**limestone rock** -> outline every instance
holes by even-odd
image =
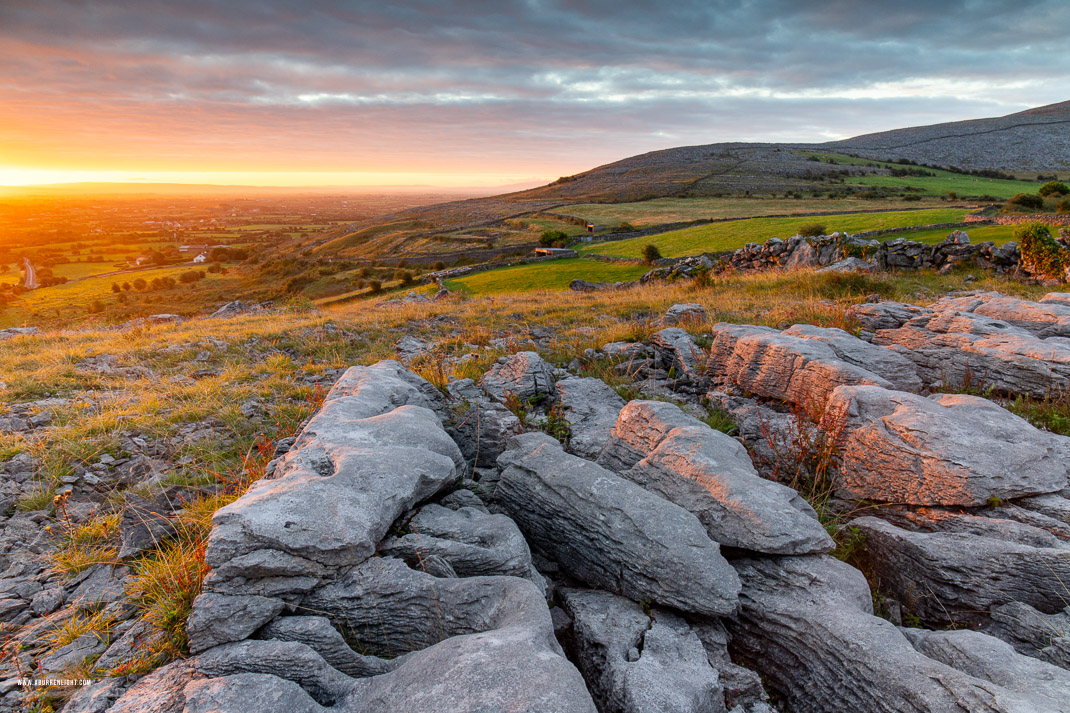
[[[123,679],[110,677],[96,680],[88,685],[79,687],[60,711],[60,713],[105,713],[126,689],[127,685]]]
[[[574,655],[603,713],[723,713],[725,709],[722,690],[717,671],[711,666],[701,640],[682,618],[657,608],[647,615],[633,602],[609,593],[597,591],[569,590],[562,595],[563,605],[573,619]]]
[[[849,257],[817,270],[817,272],[832,272],[843,273],[856,272],[871,273],[875,271],[876,267],[872,264],[866,261],[856,257]]]
[[[409,534],[384,540],[379,550],[381,555],[401,558],[415,569],[420,569],[423,559],[429,555],[439,555],[448,562],[457,575],[462,577],[492,575],[527,577],[531,570],[531,559],[527,544],[515,523],[504,515],[487,513],[470,507],[451,510],[439,505],[430,504],[423,507],[408,523]]]
[[[404,657],[386,659],[361,654],[354,650],[325,616],[286,616],[276,618],[260,631],[261,638],[301,643],[311,648],[336,670],[355,678],[379,675],[393,670],[403,661]]]
[[[883,329],[896,329],[902,326],[917,316],[932,314],[932,310],[910,304],[890,301],[881,301],[874,303],[856,304],[847,309],[845,316],[859,323],[862,329],[872,332]]]
[[[646,599],[688,612],[709,615],[727,615],[735,610],[738,579],[694,515],[597,465],[564,452],[556,441],[542,434],[527,434],[514,438],[515,449],[503,453],[499,461],[504,469],[494,496],[497,502],[513,517],[529,541],[552,557],[564,570],[581,581],[636,599]]]
[[[919,505],[982,505],[992,496],[1004,499],[1057,491],[1066,486],[1070,439],[1042,431],[984,398],[949,394],[929,398],[872,386],[846,386],[837,388],[829,399],[826,412],[844,420],[841,466],[836,486],[843,497]]]
[[[456,404],[450,423],[449,431],[460,447],[465,460],[474,463],[475,467],[491,467],[505,448],[508,438],[523,432],[523,427],[518,417],[502,404],[489,398],[468,378],[451,382],[448,389]]]
[[[188,630],[190,650],[196,653],[224,643],[243,640],[282,611],[284,603],[277,599],[258,596],[223,594],[203,591],[196,599],[188,623]]]
[[[711,539],[725,546],[775,554],[801,554],[830,551],[834,544],[808,504],[791,488],[759,477],[745,448],[736,440],[685,414],[675,405],[662,402],[632,401],[622,411],[613,437],[616,448],[628,447],[643,458],[621,473],[623,477],[695,514]]]
[[[976,388],[991,388],[1001,393],[1031,395],[1040,399],[1070,388],[1070,342],[1063,338],[1043,339],[1013,324],[977,314],[952,311],[943,311],[913,319],[898,329],[878,331],[873,340],[877,344],[904,349],[903,354],[913,361],[921,377],[929,384],[966,385]]]
[[[702,377],[706,366],[707,356],[705,350],[698,346],[686,331],[677,327],[669,327],[661,330],[652,335],[651,344],[654,348],[659,365],[666,370],[672,370],[674,377],[679,380],[697,380]]]
[[[996,292],[979,292],[968,296],[944,298],[930,306],[935,311],[953,311],[968,312],[1006,322],[1022,328],[1039,337],[1070,337],[1070,306],[1056,298],[1040,302],[1033,302],[1015,297],[1006,296]]]
[[[610,433],[625,402],[612,388],[599,379],[591,378],[569,378],[556,383],[561,414],[569,423],[571,434],[567,449],[578,456],[595,460],[609,438]]]
[[[989,613],[992,621],[986,628],[987,632],[1010,644],[1021,653],[1070,670],[1070,605],[1055,614],[1045,614],[1030,606],[1021,602],[1012,601],[992,608]]]
[[[554,385],[557,380],[554,367],[543,359],[535,352],[527,351],[514,354],[508,357],[503,357],[484,374],[480,381],[481,386],[491,397],[504,404],[507,394],[512,394],[522,403],[528,403],[555,396]]]
[[[218,713],[243,710],[254,710],[260,713],[323,713],[328,710],[317,703],[296,683],[272,675],[247,673],[192,682],[184,688],[185,704],[182,713]]]
[[[990,607],[1021,601],[1047,614],[1064,607],[1065,582],[1070,581],[1070,546],[1027,526],[984,518],[974,518],[961,523],[962,527],[954,529],[956,517],[941,521],[944,530],[932,532],[909,531],[874,517],[867,516],[850,521],[849,526],[857,529],[865,538],[864,555],[868,565],[881,580],[883,586],[928,625],[983,622]],[[1031,543],[1021,541],[1030,536],[1036,539]]]
[[[988,681],[1034,700],[1038,709],[1046,707],[1056,710],[1070,710],[1070,671],[1052,665],[1018,653],[1009,645],[996,638],[980,632],[967,630],[941,631],[928,631],[920,629],[903,629],[904,633],[918,651],[931,658],[974,677]]]
[[[720,323],[713,327],[713,340],[709,361],[709,374],[713,379],[759,396],[786,401],[810,409],[819,409],[833,389],[842,385],[873,385],[890,388],[890,382],[872,372],[841,360],[829,345],[812,339],[804,339],[761,327]]]
[[[896,389],[908,391],[919,391],[923,384],[912,361],[898,351],[868,343],[840,329],[821,327],[803,324],[796,324],[781,332],[787,335],[819,341],[829,345],[840,359],[857,367],[873,372],[890,382]]]
[[[683,323],[697,325],[705,322],[707,318],[707,310],[702,305],[693,303],[685,303],[683,304],[674,304],[666,312],[661,321],[662,325],[668,327]]]
[[[193,660],[179,660],[154,671],[141,679],[123,694],[108,711],[108,713],[174,713],[182,710],[185,702],[184,688],[190,683],[204,677],[196,671]]]
[[[732,635],[732,656],[759,671],[767,685],[781,695],[795,713],[857,712],[878,713],[1024,713],[1033,709],[1053,712],[1058,709],[1034,706],[1034,700],[973,677],[919,654],[893,624],[872,615],[869,588],[862,574],[848,565],[825,555],[735,560],[743,584],[740,615],[727,623]]]
[[[121,545],[118,559],[125,560],[136,556],[145,550],[156,546],[164,539],[175,532],[175,525],[170,515],[169,508],[163,507],[159,504],[145,499],[131,493],[126,493],[122,518],[120,523]]]

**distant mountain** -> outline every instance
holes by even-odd
[[[1045,171],[1070,168],[1070,101],[1027,110],[1002,117],[972,120],[901,129],[865,135],[827,144],[830,148],[870,158],[888,160],[904,158],[924,163],[973,169],[989,168],[1011,170]]]

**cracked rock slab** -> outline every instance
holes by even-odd
[[[842,461],[836,483],[840,497],[917,505],[983,505],[992,497],[1004,499],[1059,491],[1066,486],[1070,452],[1070,439],[1036,429],[1031,424],[988,400],[966,395],[945,394],[928,398],[872,386],[837,387],[830,398],[825,412],[843,420]]]
[[[609,593],[597,591],[570,590],[562,594],[563,605],[573,619],[574,655],[603,713],[721,713],[725,710],[723,690],[716,670],[710,665],[703,643],[685,621],[667,611],[655,609],[648,615],[634,602]]]
[[[625,478],[695,514],[711,539],[725,546],[774,554],[802,554],[831,551],[834,544],[810,506],[791,488],[759,477],[746,450],[738,441],[685,414],[673,404],[649,401],[632,401],[622,411],[613,435],[616,452],[640,455],[642,459],[620,474]],[[617,462],[628,463],[635,457],[626,455]]]
[[[529,541],[553,558],[567,573],[581,581],[637,600],[646,599],[687,612],[716,616],[734,612],[739,581],[697,518],[686,510],[593,463],[564,452],[558,442],[543,434],[526,434],[513,439],[514,448],[498,458],[503,471],[495,493],[496,501],[512,516]]]

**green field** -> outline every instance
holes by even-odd
[[[507,267],[448,280],[445,283],[448,289],[473,294],[528,292],[541,289],[554,290],[566,290],[570,282],[578,278],[593,282],[611,282],[635,280],[650,269],[644,265],[617,264],[574,258]]]
[[[967,175],[925,167],[906,166],[885,162],[856,158],[838,154],[810,154],[822,159],[831,158],[836,164],[847,165],[863,165],[876,164],[885,168],[919,168],[936,176],[865,176],[846,179],[849,184],[860,185],[897,191],[902,191],[909,187],[920,189],[921,195],[946,195],[951,191],[960,196],[975,196],[988,195],[1006,199],[1018,193],[1035,193],[1043,183],[1030,181],[993,179]]]
[[[1014,239],[1013,234],[1016,226],[989,225],[962,228],[970,237],[971,243],[990,241],[1000,245]],[[900,238],[930,244],[936,244],[944,240],[952,230],[944,229],[915,231],[879,236],[878,239],[885,241]]]
[[[789,218],[759,218],[710,224],[653,235],[612,242],[590,244],[579,248],[581,252],[632,258],[640,258],[643,247],[648,244],[656,245],[664,257],[675,257],[699,254],[705,252],[723,252],[738,249],[750,242],[763,243],[771,237],[787,238],[797,233],[801,226],[817,222],[824,224],[828,232],[845,231],[852,233],[887,228],[957,222],[961,221],[967,211],[961,208],[939,208],[922,210],[875,213],[845,214],[829,216]]]
[[[648,227],[668,223],[715,219],[757,217],[775,215],[796,215],[806,213],[843,213],[862,210],[899,209],[904,206],[901,199],[880,200],[807,198],[799,199],[777,198],[712,197],[708,198],[662,198],[636,202],[611,204],[578,204],[555,209],[554,212],[583,218],[597,224],[612,228],[625,221],[637,227]],[[929,198],[921,206],[940,204],[937,198]]]

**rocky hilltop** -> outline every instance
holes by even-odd
[[[906,158],[919,162],[973,169],[1020,169],[1046,171],[1070,167],[1070,102],[1062,102],[1000,117],[947,123],[870,134],[828,144],[832,148],[869,158],[891,160]]]
[[[478,380],[453,378],[441,391],[396,360],[352,367],[335,382],[320,409],[244,495],[215,513],[207,550],[208,575],[189,620],[189,656],[142,678],[108,677],[78,691],[66,713],[396,711],[710,712],[1070,712],[1070,439],[1038,429],[996,403],[999,396],[1066,389],[1070,359],[1070,294],[1053,293],[1036,302],[985,292],[945,298],[927,307],[876,300],[851,308],[859,333],[801,324],[786,329],[710,322],[701,305],[676,304],[647,341],[608,343],[584,357],[638,377],[642,393],[627,401],[603,381],[555,366],[534,350],[503,357]],[[8,577],[4,616],[38,605],[53,584]],[[105,591],[118,573],[104,566],[78,586],[83,596]],[[709,404],[731,419],[729,434],[710,427]],[[408,339],[398,357],[412,360],[433,346]],[[104,658],[124,655],[125,636],[98,653]]]

